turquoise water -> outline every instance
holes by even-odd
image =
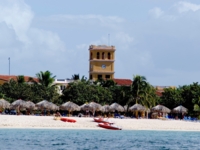
[[[192,132],[170,131],[135,131],[121,130],[117,131],[109,130],[73,130],[37,129],[0,129],[0,149],[3,150],[65,150],[98,150],[96,149],[105,150],[135,150],[142,150],[146,149],[151,150],[166,150],[187,149],[196,150],[200,149],[200,132]]]

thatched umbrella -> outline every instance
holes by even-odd
[[[31,110],[33,110],[35,108],[35,104],[34,103],[30,101],[26,101],[25,108]]]
[[[86,111],[87,110],[92,111],[92,107],[87,103],[86,103],[80,106],[80,108],[81,110]]]
[[[48,100],[44,100],[39,102],[35,105],[35,106],[42,111],[45,110],[43,111],[47,110],[51,110],[56,111],[54,110],[59,110],[59,107],[51,102],[47,101]]]
[[[140,104],[135,104],[128,109],[131,111],[145,111],[147,109],[145,107]]]
[[[176,107],[172,110],[172,112],[177,113],[187,113],[188,109],[181,105]]]
[[[21,108],[25,108],[26,104],[26,101],[19,99],[20,100],[15,100],[12,104],[11,102],[10,108],[12,109]]]
[[[172,111],[170,109],[165,106],[161,105],[158,105],[152,108],[151,109],[152,112],[156,112],[160,113],[158,114],[160,117],[163,116],[161,117],[165,116],[166,113],[170,113]]]
[[[103,106],[95,102],[90,102],[89,104],[92,110],[93,116],[95,115],[95,111],[100,111],[102,107]]]
[[[45,100],[38,102],[35,106],[39,109],[43,110],[46,109],[48,110],[50,107],[50,102],[46,100]]]
[[[79,106],[76,104],[70,101],[69,101],[65,103],[60,106],[60,110],[66,110],[70,112],[73,111],[79,111],[80,110],[80,106]]]
[[[165,106],[161,105],[158,105],[156,106],[151,109],[153,112],[157,112],[170,113],[172,111],[170,109]]]
[[[2,109],[9,108],[10,107],[10,103],[7,101],[3,99],[0,99],[0,108],[4,108]]]
[[[125,105],[124,107],[124,111],[127,112],[128,111],[127,108],[128,110],[128,105]]]
[[[48,110],[53,110],[54,111],[59,110],[59,106],[58,106],[55,104],[51,102],[49,102],[49,106]]]
[[[19,99],[20,100],[15,100],[12,104],[11,102],[10,108],[13,109],[17,109],[17,114],[19,114],[20,110],[20,108],[25,108],[26,104],[26,101]]]
[[[145,114],[144,113],[146,109],[145,107],[140,104],[135,104],[129,108],[129,110],[135,113],[137,119],[138,117],[138,112],[142,112],[142,114],[143,118]]]
[[[86,103],[82,105],[81,104],[80,108],[82,111],[86,111],[86,116],[89,116],[89,111],[93,112],[93,108],[91,107],[92,106],[87,103]]]
[[[105,105],[101,107],[101,111],[103,112],[107,112],[106,113],[110,111],[110,106],[109,105]]]
[[[69,113],[70,115],[70,112],[76,111],[80,111],[80,106],[79,106],[76,104],[70,101],[69,101],[65,103],[60,106],[60,110],[67,110]]]
[[[113,112],[117,111],[120,112],[124,112],[124,107],[118,104],[118,103],[114,103],[110,105],[110,111]]]
[[[29,113],[33,110],[35,109],[35,104],[34,103],[30,101],[26,101],[26,103],[24,107],[27,109],[27,113]]]
[[[97,111],[101,110],[102,107],[103,106],[95,102],[90,102],[89,104],[91,108],[95,111]]]

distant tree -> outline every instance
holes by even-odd
[[[72,74],[72,79],[75,80],[80,80],[80,78],[79,74],[74,74],[73,76]]]
[[[25,83],[25,79],[23,75],[19,75],[18,77],[17,75],[17,83],[18,83],[21,84],[19,83],[24,84]]]
[[[171,109],[172,109],[178,106],[183,104],[184,102],[184,98],[183,100],[181,93],[182,95],[182,90],[179,88],[165,88],[160,99],[160,104],[161,104]]]
[[[133,80],[131,88],[133,99],[133,101],[134,99],[137,104],[139,99],[140,101],[141,99],[145,93],[148,85],[146,78],[146,77],[138,75],[135,75],[133,78]]]
[[[50,71],[46,71],[44,72],[40,71],[40,73],[37,73],[36,76],[37,77],[40,84],[46,87],[48,87],[52,86],[56,76],[51,76],[53,75]]]

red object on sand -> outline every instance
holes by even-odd
[[[77,120],[66,118],[62,118],[59,120],[66,122],[70,122],[75,123],[76,121]]]
[[[123,129],[119,127],[109,123],[98,123],[98,126],[104,128],[114,130],[121,130]]]
[[[105,118],[94,118],[94,121],[100,123],[107,123],[114,124],[110,122],[109,121],[104,119]]]

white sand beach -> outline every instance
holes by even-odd
[[[68,117],[74,119],[78,122],[74,123],[64,122],[59,120],[55,120],[54,121],[53,116],[30,116],[22,115],[18,116],[14,115],[0,115],[0,128],[20,128],[24,129],[28,128],[39,129],[88,129],[94,129],[105,130],[102,128],[98,127],[97,123],[93,121],[93,118],[89,117]],[[128,118],[123,119],[115,118],[109,118],[108,120],[116,125],[121,127],[124,130],[161,130],[188,131],[200,131],[200,122],[196,122],[179,120],[170,120],[148,119],[132,119]]]

